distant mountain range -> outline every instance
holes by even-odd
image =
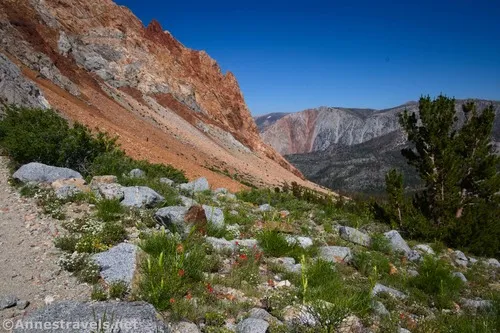
[[[393,108],[383,110],[324,107],[293,113],[274,113],[256,117],[255,121],[261,133],[262,139],[282,154],[309,179],[321,185],[337,190],[348,192],[376,193],[383,191],[385,173],[395,166],[404,172],[407,186],[414,187],[418,185],[418,177],[406,163],[400,152],[408,143],[398,123],[398,114],[406,109],[418,112],[418,102],[410,102]],[[500,101],[474,100],[480,110],[493,102],[497,115],[494,126],[493,143],[500,148]],[[460,116],[463,103],[470,100],[456,100],[456,110]]]

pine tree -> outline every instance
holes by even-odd
[[[386,209],[389,216],[390,222],[393,228],[397,227],[401,228],[403,221],[403,212],[404,198],[403,177],[402,173],[395,169],[391,169],[385,176],[386,186],[386,190],[388,198],[388,208]]]

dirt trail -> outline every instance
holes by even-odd
[[[57,260],[61,252],[54,247],[53,239],[60,226],[61,221],[56,220],[42,214],[36,204],[34,199],[21,197],[17,191],[8,184],[9,174],[7,166],[8,161],[6,157],[0,155],[0,300],[3,296],[13,295],[22,300],[30,301],[30,305],[24,310],[13,308],[0,311],[0,325],[6,318],[19,317],[44,305],[46,297],[56,300],[84,300],[89,298],[91,289],[89,285],[80,283],[66,271],[60,269],[57,264]]]

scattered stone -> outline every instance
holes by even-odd
[[[93,323],[107,319],[110,327],[118,321],[122,323],[120,330],[121,333],[148,333],[152,332],[165,333],[171,332],[160,318],[153,306],[144,302],[94,302],[90,303],[66,301],[55,303],[46,307],[36,310],[23,319],[26,322],[40,322],[45,323],[68,322]],[[46,331],[41,329],[18,328],[13,330],[14,333],[41,333]],[[71,326],[67,329],[63,328],[56,332],[64,333],[75,332]],[[89,332],[97,330],[90,329],[83,332]]]
[[[363,333],[364,331],[364,327],[361,321],[358,317],[354,315],[350,315],[342,321],[339,327],[337,332],[340,333]]]
[[[421,252],[425,254],[427,254],[434,255],[435,253],[431,246],[426,244],[417,244],[419,245],[414,246],[414,250],[420,251]]]
[[[296,264],[296,262],[294,258],[288,257],[285,257],[281,258],[271,258],[269,259],[271,263],[282,266],[286,271],[294,273],[300,273],[301,271],[301,264]]]
[[[248,248],[260,248],[258,245],[258,241],[255,239],[241,239],[237,240],[234,240],[232,241],[235,246],[243,247]]]
[[[144,171],[136,168],[136,169],[131,170],[129,173],[129,177],[134,178],[144,178],[146,175]]]
[[[183,233],[186,231],[187,226],[185,222],[185,217],[188,211],[188,208],[181,206],[171,206],[169,207],[165,207],[157,210],[154,216],[156,221],[162,225],[170,229],[175,229],[175,231]]]
[[[237,248],[233,241],[229,241],[223,238],[207,237],[206,238],[206,242],[212,246],[216,251],[230,250],[233,251]]]
[[[199,205],[198,204],[194,199],[186,197],[187,196],[179,196],[180,199],[183,206],[188,207],[188,208],[195,205]]]
[[[377,283],[376,283],[372,291],[372,296],[375,296],[381,293],[386,293],[396,298],[401,299],[405,299],[407,296],[402,292],[392,288],[384,286],[384,285]]]
[[[121,201],[124,197],[124,192],[123,188],[120,184],[114,183],[100,183],[95,186],[97,191],[104,199],[111,200],[117,200]]]
[[[371,243],[371,237],[368,235],[354,228],[353,228],[346,226],[341,226],[339,229],[339,233],[341,238],[343,239],[362,246],[369,247]]]
[[[210,189],[209,184],[207,179],[203,177],[201,177],[191,182],[182,184],[179,185],[179,189],[186,191],[190,193],[202,192]]]
[[[497,259],[493,258],[491,258],[486,260],[487,265],[495,268],[500,268],[500,263]]]
[[[462,267],[467,267],[468,263],[468,259],[463,252],[457,250],[452,253],[452,258],[455,264]]]
[[[279,213],[281,217],[281,218],[285,218],[289,216],[290,214],[291,213],[287,210],[281,210]]]
[[[389,241],[391,248],[396,252],[402,252],[405,254],[409,254],[411,250],[404,239],[401,236],[398,231],[394,230],[384,233],[384,235]]]
[[[253,318],[263,320],[269,323],[270,324],[274,323],[275,324],[282,324],[277,318],[270,314],[265,310],[261,308],[252,308],[249,312],[249,318]]]
[[[493,307],[493,302],[489,301],[490,300],[474,299],[461,299],[461,303],[462,307],[474,310],[484,310]]]
[[[36,162],[32,162],[22,166],[13,174],[13,178],[26,183],[30,182],[33,183],[52,183],[58,179],[83,178],[80,173],[71,169],[51,166]]]
[[[269,326],[268,322],[264,320],[255,318],[247,318],[240,322],[236,327],[236,332],[239,333],[266,333],[267,330]]]
[[[260,205],[258,209],[259,211],[264,212],[270,211],[272,210],[272,206],[268,204],[262,204],[264,205]]]
[[[464,282],[464,283],[468,281],[464,274],[460,272],[455,272],[451,274],[454,276],[460,278],[461,281]]]
[[[420,253],[416,250],[412,250],[408,253],[407,254],[408,260],[413,261],[411,262],[421,261],[423,259]]]
[[[309,237],[298,236],[286,235],[285,237],[289,245],[297,245],[305,249],[311,247],[313,244],[313,240]]]
[[[478,262],[478,260],[472,257],[469,257],[468,259],[470,264],[472,265]]]
[[[352,254],[350,249],[346,247],[334,246],[324,246],[319,249],[319,255],[321,259],[331,262],[341,263],[342,262],[349,263],[353,258]]]
[[[174,324],[172,327],[172,333],[201,333],[201,332],[197,326],[196,324],[187,322],[181,322]]]
[[[151,208],[163,201],[165,201],[163,197],[149,187],[141,186],[132,186],[130,187],[123,187],[124,198],[121,202],[122,205],[127,207],[144,208]]]
[[[96,185],[99,184],[107,184],[118,183],[118,180],[116,176],[112,175],[104,175],[100,176],[94,176],[91,181],[90,183],[91,187]]]
[[[410,269],[407,271],[409,276],[412,277],[418,276],[419,275],[418,271],[411,269]]]
[[[51,183],[51,187],[57,192],[57,190],[68,185],[77,187],[81,192],[89,192],[89,187],[85,184],[85,180],[81,178],[71,178],[67,179],[59,179]]]
[[[136,267],[136,256],[137,248],[135,245],[127,243],[121,243],[104,252],[92,256],[93,260],[101,267],[101,276],[108,284],[110,283],[122,281],[130,285],[132,281]]]
[[[80,189],[74,185],[65,185],[55,190],[55,194],[58,199],[64,200],[73,197],[78,194],[83,192]]]
[[[399,328],[398,331],[398,333],[412,333],[412,332],[404,328]]]
[[[30,303],[29,301],[21,300],[17,302],[16,307],[19,310],[23,310],[27,308],[28,307]]]
[[[218,229],[220,229],[224,228],[225,223],[224,222],[224,214],[222,210],[220,208],[211,206],[203,205],[203,209],[205,212],[206,218],[208,223],[209,223],[214,227]]]
[[[16,306],[17,302],[18,302],[18,298],[13,295],[8,295],[4,296],[0,296],[0,310],[6,309],[9,308]]]
[[[304,305],[299,305],[293,306],[291,305],[284,308],[282,316],[283,322],[289,327],[300,325],[313,327],[319,324],[314,315],[308,307]]]
[[[218,188],[213,191],[216,194],[226,194],[230,192],[225,188]]]
[[[378,301],[374,301],[372,304],[372,308],[375,314],[381,317],[388,316],[390,315],[390,313],[382,302]]]
[[[159,179],[159,182],[163,184],[166,184],[170,186],[173,186],[175,182],[172,180],[168,178],[164,177],[163,177]]]
[[[286,280],[278,282],[275,286],[276,288],[280,288],[287,287],[287,288],[291,287],[292,284],[291,283],[289,280]]]

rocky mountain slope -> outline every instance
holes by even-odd
[[[58,110],[68,118],[119,136],[120,142],[128,154],[135,158],[171,164],[186,171],[189,178],[204,175],[216,186],[223,185],[233,190],[241,188],[241,183],[235,180],[242,180],[259,185],[296,181],[310,187],[315,185],[304,181],[301,174],[270,147],[262,141],[234,76],[231,72],[223,73],[217,63],[204,52],[186,48],[154,20],[146,27],[128,9],[109,0],[98,0],[91,3],[79,0],[5,0],[0,3],[0,97],[4,102],[39,107],[50,107]]]
[[[383,190],[385,173],[395,166],[404,172],[408,187],[414,187],[418,182],[417,177],[401,156],[400,151],[407,143],[398,123],[398,114],[406,109],[412,112],[418,112],[418,104],[414,101],[397,107],[383,110],[363,109],[329,108],[323,107],[295,113],[285,114],[279,118],[272,116],[261,130],[262,139],[271,145],[301,171],[308,179],[333,189],[351,192],[379,192]],[[493,133],[494,144],[499,147],[500,137],[500,102],[493,102],[497,111]],[[484,100],[474,100],[481,110],[492,102]],[[461,107],[465,100],[458,100],[456,104],[457,115],[460,114]],[[267,115],[256,118],[257,123],[263,119],[267,119]]]

